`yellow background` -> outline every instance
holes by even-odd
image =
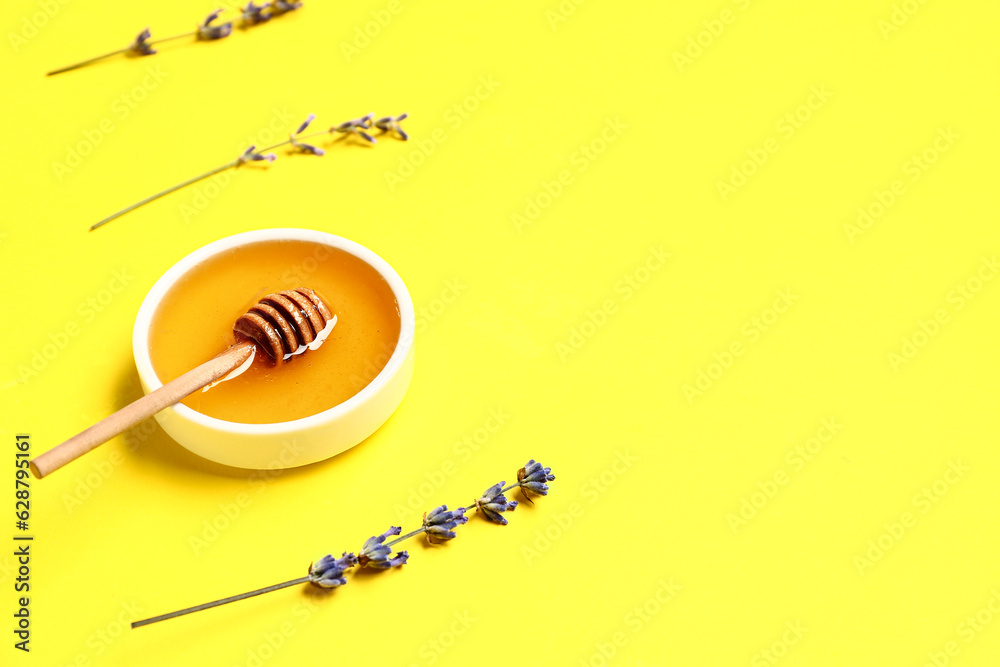
[[[3,135],[0,263],[5,291],[1,399],[6,541],[12,544],[14,434],[29,433],[38,454],[140,395],[130,351],[131,322],[147,289],[175,261],[208,242],[241,231],[276,226],[312,227],[359,241],[384,257],[406,280],[418,311],[417,368],[409,393],[390,421],[364,444],[334,459],[267,478],[206,463],[174,444],[151,422],[32,487],[32,652],[13,649],[13,546],[1,549],[3,664],[71,665],[540,664],[877,665],[989,665],[1000,652],[997,513],[1000,280],[975,281],[1000,250],[996,180],[1000,8],[989,2],[648,2],[438,3],[405,1],[307,2],[303,10],[216,43],[172,42],[148,59],[119,58],[49,79],[45,71],[129,42],[146,25],[161,37],[193,27],[213,4],[40,1],[5,3],[2,18]],[[468,502],[534,456],[558,475],[549,498],[518,508],[505,528],[474,519],[445,547],[410,545],[410,564],[317,597],[295,588],[134,631],[121,629],[129,621],[300,576],[322,554],[358,549],[365,538],[399,522],[412,529],[425,509]],[[286,133],[312,111],[320,128],[368,113],[409,113],[410,142],[333,146],[323,158],[282,153],[270,168],[236,170],[222,188],[190,187],[90,233],[89,225],[139,198],[233,158],[269,125]],[[847,227],[880,198],[893,202],[859,234]],[[722,197],[734,170],[752,174]],[[912,171],[925,150],[934,163]],[[88,153],[65,172],[72,151]]]

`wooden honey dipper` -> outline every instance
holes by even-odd
[[[121,409],[80,433],[32,460],[29,467],[36,478],[42,478],[165,408],[176,403],[196,391],[219,380],[251,360],[255,349],[259,347],[277,364],[284,363],[292,357],[319,346],[336,323],[336,318],[318,294],[309,288],[301,288],[265,295],[247,312],[239,317],[234,326],[237,343],[210,360],[187,372]]]

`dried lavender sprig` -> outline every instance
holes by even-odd
[[[249,156],[245,153],[241,157],[187,180],[174,185],[141,200],[101,220],[90,227],[90,232],[138,208],[169,194],[226,170],[236,167],[248,161],[257,161],[261,158]],[[256,155],[290,143],[290,141],[285,141],[261,150]],[[269,161],[274,161],[270,158],[263,158]]]
[[[98,61],[112,56],[131,52],[141,56],[157,54],[157,50],[151,49],[152,45],[166,42],[186,37],[194,36],[203,41],[220,39],[230,35],[232,28],[232,21],[217,25],[211,25],[223,11],[219,9],[210,13],[206,19],[198,26],[196,30],[156,40],[150,40],[151,33],[148,27],[139,33],[135,41],[127,47],[84,60],[68,66],[47,72],[47,77],[81,68]]]
[[[114,213],[91,226],[90,232],[148,203],[228,169],[237,167],[247,162],[264,160],[273,161],[277,157],[272,153],[267,152],[286,145],[293,145],[303,152],[321,156],[325,153],[324,149],[302,143],[302,139],[328,135],[327,130],[306,135],[299,134],[314,120],[314,114],[310,114],[309,118],[299,126],[298,130],[290,135],[288,139],[251,153],[253,146],[237,159],[158,192]]]
[[[130,46],[78,62],[71,65],[47,72],[45,76],[51,76],[81,68],[111,56],[132,52],[138,55],[152,55],[158,53],[150,46],[178,39],[198,35],[198,30],[193,31],[155,40],[149,41],[148,27]],[[140,38],[146,33],[145,39]]]
[[[309,575],[275,585],[131,623],[133,629],[157,622],[233,602],[298,584],[307,583],[325,589],[338,587],[346,584],[345,574],[347,570],[359,565],[385,569],[401,566],[407,562],[407,551],[399,552],[394,559],[389,557],[393,545],[425,532],[430,536],[436,533],[439,538],[446,540],[455,537],[449,530],[468,521],[463,513],[473,508],[482,509],[480,505],[489,493],[491,501],[500,502],[503,493],[518,487],[525,488],[528,475],[541,469],[548,482],[555,479],[550,468],[541,468],[533,459],[518,472],[519,481],[505,488],[502,482],[489,488],[484,496],[468,507],[449,511],[445,505],[439,506],[424,515],[423,526],[390,542],[383,541],[390,536],[398,536],[402,530],[398,527],[390,527],[385,533],[371,537],[366,541],[358,557],[346,551],[339,559],[328,554],[310,566]],[[510,504],[516,506],[516,501]]]
[[[177,184],[155,194],[141,200],[101,220],[90,227],[90,232],[125,214],[157,199],[221,172],[239,165],[241,160],[237,159],[190,179]]]
[[[132,47],[128,47],[116,50],[75,63],[71,65],[47,72],[45,76],[51,76],[70,71],[81,68],[106,58],[116,55],[122,54],[132,50]]]
[[[195,606],[131,623],[133,629],[154,623],[237,601],[311,581],[310,575],[263,588]]]
[[[344,552],[340,559],[329,555],[310,565],[309,575],[263,588],[169,613],[134,622],[130,625],[133,629],[142,626],[241,600],[303,583],[309,583],[319,588],[326,589],[334,588],[347,583],[343,576],[345,571],[358,565],[358,558],[352,553]]]
[[[139,33],[133,42],[127,47],[113,51],[76,63],[72,65],[48,72],[46,76],[51,76],[57,74],[77,69],[114,55],[132,52],[139,56],[150,55],[157,53],[152,47],[153,42],[150,42],[151,33],[148,27]],[[176,36],[158,41],[162,42],[178,38]]]

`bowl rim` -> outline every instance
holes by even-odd
[[[140,305],[133,329],[133,355],[140,379],[150,392],[164,385],[153,368],[149,353],[148,339],[153,315],[165,295],[183,275],[212,256],[239,246],[264,241],[286,240],[315,242],[347,252],[369,264],[386,280],[396,299],[400,320],[400,332],[394,349],[383,369],[361,390],[343,402],[316,414],[289,421],[260,424],[233,422],[205,415],[179,402],[169,407],[181,417],[202,427],[237,435],[275,435],[312,428],[328,423],[355,410],[379,392],[400,371],[413,347],[415,326],[414,308],[408,290],[397,272],[381,257],[361,244],[327,232],[301,228],[270,228],[239,233],[214,241],[188,254],[171,266],[152,286]]]

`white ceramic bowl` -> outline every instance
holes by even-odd
[[[350,253],[372,266],[388,283],[398,304],[401,323],[399,340],[385,367],[365,388],[344,402],[317,414],[286,422],[266,424],[246,424],[226,421],[202,414],[179,402],[155,415],[162,428],[177,442],[199,456],[229,466],[253,469],[274,469],[301,466],[331,457],[361,442],[377,430],[399,405],[409,385],[413,373],[415,316],[411,298],[399,275],[381,258],[367,248],[341,237],[318,231],[289,228],[279,228],[247,232],[218,240],[188,255],[168,270],[153,286],[140,307],[133,330],[133,354],[144,393],[149,393],[164,384],[153,369],[149,354],[148,338],[152,317],[164,296],[177,281],[199,263],[220,252],[249,243],[274,240],[298,240],[318,243]]]

